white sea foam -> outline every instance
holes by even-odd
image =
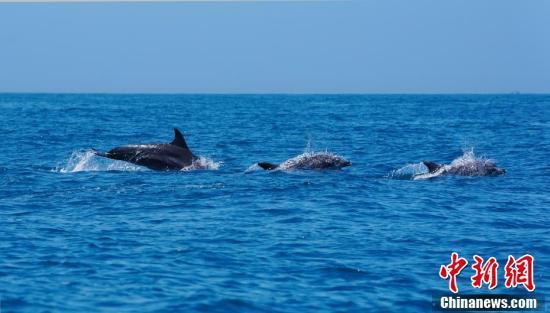
[[[143,171],[148,169],[126,162],[97,157],[92,150],[74,151],[64,165],[58,167],[54,170],[63,173],[88,172],[95,171]]]
[[[194,160],[192,164],[190,166],[184,167],[181,171],[202,170],[218,170],[223,163],[222,161],[217,161],[217,162],[209,158],[201,156],[199,156],[198,159]]]
[[[386,177],[392,179],[410,179],[417,175],[425,173],[427,173],[427,169],[425,165],[422,162],[418,163],[408,164],[396,170],[391,171]]]
[[[480,172],[484,170],[487,166],[494,165],[494,160],[486,158],[484,155],[479,157],[475,155],[473,147],[464,151],[463,155],[457,158],[451,162],[450,167],[461,167],[471,169],[472,172]]]
[[[245,170],[245,173],[247,173],[263,170],[257,163],[255,163],[251,165]]]

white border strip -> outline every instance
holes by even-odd
[[[261,3],[293,2],[348,2],[354,0],[0,0],[0,3],[7,3],[11,4],[24,3],[174,3],[178,2],[199,3],[244,3],[248,2]]]

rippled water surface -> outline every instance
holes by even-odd
[[[497,257],[503,269],[507,254],[519,256],[529,253],[536,257],[535,278],[538,293],[548,293],[550,258],[550,161],[550,95],[369,96],[272,95],[34,95],[0,94],[0,128],[2,141],[0,155],[0,307],[2,312],[79,311],[84,312],[167,311],[265,312],[352,311],[409,312],[430,311],[432,293],[447,289],[447,282],[438,277],[439,265],[448,263],[452,250],[469,259],[475,254]],[[201,156],[209,170],[172,172],[155,172],[126,163],[97,158],[90,149],[106,150],[121,144],[172,141],[172,127],[181,128],[193,153]],[[489,158],[508,171],[499,177],[443,177],[413,181],[413,175],[427,171],[420,161],[429,160],[448,164],[473,149],[475,156]],[[353,165],[340,171],[261,171],[253,165],[259,161],[281,163],[306,151],[329,151],[352,161]],[[461,291],[473,293],[467,270],[458,282]],[[494,292],[505,292],[502,281]]]

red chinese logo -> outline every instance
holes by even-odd
[[[522,285],[530,292],[535,291],[534,276],[534,257],[528,254],[516,259],[512,256],[509,256],[505,268],[505,287],[510,288]],[[473,255],[474,262],[471,267],[475,272],[471,279],[471,285],[475,288],[482,288],[483,284],[487,284],[489,289],[494,289],[498,283],[498,277],[497,273],[499,265],[495,257],[491,257],[485,261],[481,256]],[[449,290],[454,293],[458,293],[457,277],[467,265],[468,261],[464,258],[458,256],[458,253],[454,252],[451,255],[451,263],[445,265],[441,265],[439,272],[439,276],[444,279],[449,281]]]
[[[475,270],[475,274],[471,278],[472,286],[476,288],[481,288],[483,283],[489,284],[489,289],[494,289],[497,285],[498,279],[497,274],[497,270],[499,266],[497,260],[493,257],[489,258],[485,264],[483,258],[475,254],[474,256],[475,263],[471,266]]]
[[[505,284],[506,288],[515,287],[520,284],[524,286],[527,290],[531,292],[535,289],[534,278],[534,258],[528,254],[516,259],[515,260],[513,256],[509,256],[505,268],[505,277],[506,279]]]
[[[439,276],[444,279],[449,279],[449,288],[453,293],[457,293],[458,289],[457,285],[456,278],[460,273],[464,269],[468,263],[467,259],[462,258],[458,258],[458,253],[453,252],[451,256],[451,263],[445,266],[443,265],[440,267]]]

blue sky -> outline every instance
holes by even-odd
[[[352,1],[302,2],[115,3],[14,4],[0,3],[0,92],[135,92],[186,93],[447,93],[550,92],[550,0],[481,0],[477,1],[451,0],[350,0]]]

